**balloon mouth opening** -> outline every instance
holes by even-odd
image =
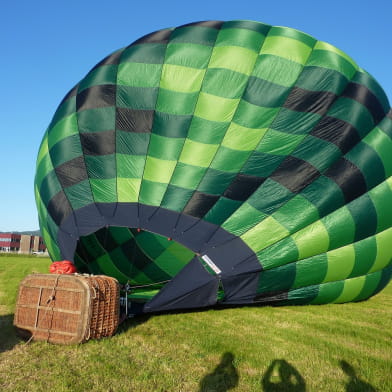
[[[74,260],[78,271],[98,275],[106,275],[116,278],[121,284],[130,286],[130,298],[137,301],[145,302],[151,299],[191,261],[197,254],[187,247],[171,238],[139,228],[108,226],[100,229],[88,235],[80,237],[77,243]]]

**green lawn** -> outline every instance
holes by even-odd
[[[75,346],[56,346],[41,342],[26,344],[15,336],[12,321],[18,284],[23,277],[33,271],[44,272],[48,271],[49,260],[35,257],[0,257],[0,391],[133,391],[138,392],[149,391],[250,391],[296,391],[348,391],[392,391],[392,336],[391,332],[392,310],[392,285],[367,302],[338,305],[287,307],[248,307],[137,317],[125,323],[114,337]]]

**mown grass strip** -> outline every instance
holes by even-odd
[[[46,273],[50,260],[33,257],[0,257],[0,391],[7,391],[123,391],[147,392],[156,391],[262,391],[371,391],[392,391],[392,342],[391,325],[392,285],[388,286],[383,292],[366,302],[337,305],[289,307],[244,307],[143,316],[132,319],[123,324],[114,337],[73,346],[57,346],[38,341],[27,345],[16,337],[12,325],[12,320],[18,286],[23,277],[33,271]]]

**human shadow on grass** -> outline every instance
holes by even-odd
[[[304,379],[295,367],[294,367],[285,360],[283,359],[278,359],[273,361],[272,361],[270,365],[262,378],[261,383],[262,387],[262,391],[267,392],[306,392],[306,384]]]
[[[370,384],[365,381],[361,380],[357,375],[355,370],[349,363],[344,360],[340,360],[340,365],[345,374],[349,377],[348,384],[347,382],[346,388],[346,392],[355,392],[359,391],[364,392],[376,392],[377,390]]]
[[[234,365],[234,356],[231,352],[227,352],[222,355],[220,363],[216,367],[211,373],[206,374],[200,382],[199,387],[200,387],[199,392],[225,392],[236,387],[238,385],[239,377],[236,367]]]
[[[8,314],[6,315],[0,315],[0,353],[10,350],[22,340],[17,336],[16,331],[13,325],[14,314]]]

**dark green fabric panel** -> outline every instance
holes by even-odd
[[[80,140],[80,135],[76,134],[61,140],[53,146],[50,150],[50,156],[54,167],[57,167],[62,164],[75,158],[82,156],[82,152]]]
[[[356,227],[356,223],[357,223],[351,214],[351,210],[346,207],[340,209],[335,211],[330,215],[323,219],[323,222],[328,232],[329,236],[329,250],[336,249],[353,242],[355,238],[357,228]]]
[[[385,288],[390,281],[392,277],[392,263],[390,263],[388,267],[384,268],[381,272],[381,276],[380,281],[378,285],[375,290],[375,292],[371,295],[374,295],[381,291],[381,290]]]
[[[241,201],[233,200],[223,197],[221,197],[208,212],[203,219],[209,222],[213,223],[217,225],[221,225],[227,219],[240,207],[242,203]]]
[[[94,85],[98,85],[115,84],[117,77],[117,65],[110,64],[112,65],[106,65],[95,68],[87,74],[85,78],[80,82],[78,90],[80,92],[87,88],[88,88]]]
[[[85,161],[88,173],[90,178],[103,179],[109,179],[116,178],[116,171],[115,154],[99,156],[85,156]]]
[[[191,115],[177,115],[165,113],[157,112],[157,110],[154,114],[154,118],[152,132],[159,135],[169,137],[176,137],[183,138],[187,137],[187,132],[189,128],[192,117]]]
[[[190,261],[194,254],[179,244],[176,245],[169,239],[156,234],[142,231],[142,232],[136,234],[135,239],[138,246],[148,257],[151,261],[143,271],[148,276],[152,279],[153,282],[157,282],[170,279],[174,276]],[[176,248],[172,253],[170,250],[171,248]],[[170,264],[170,266],[166,266],[165,264]]]
[[[323,282],[328,270],[328,261],[327,256],[324,252],[323,254],[318,255],[299,261],[295,263],[296,267],[296,271],[295,282],[293,282],[293,288],[298,288],[308,286],[315,284],[319,284]]]
[[[149,264],[144,273],[149,275],[150,272],[155,270],[154,274],[159,273],[162,278],[164,278],[163,272],[168,275],[170,278],[178,274],[183,267],[194,257],[194,253],[168,238],[163,237],[159,235],[143,231],[136,234],[135,239],[139,247],[154,262]]]
[[[295,83],[303,68],[302,64],[297,63],[286,58],[280,56],[276,56],[272,54],[264,53],[257,58],[253,73],[256,76],[274,83],[287,87],[292,87]]]
[[[326,50],[320,50],[314,49],[308,59],[307,65],[312,66],[320,66],[321,64],[326,68],[331,68],[333,69],[338,68],[341,73],[346,76],[353,76],[356,70],[352,64],[341,56],[338,57],[336,54]]]
[[[47,135],[44,139],[46,144],[40,146],[40,151],[47,147],[52,148],[55,144],[64,139],[78,133],[77,120],[76,114],[74,113],[62,119],[53,127],[47,129]]]
[[[237,109],[233,118],[233,121],[242,126],[252,128],[264,128],[270,125],[279,110],[278,108],[267,108],[263,109],[255,105],[250,104],[244,100],[240,100]]]
[[[190,43],[204,45],[213,46],[215,42],[218,33],[217,29],[201,26],[185,26],[183,27],[179,27],[174,30],[171,35],[171,42],[176,43]]]
[[[203,92],[219,96],[233,99],[237,98],[241,98],[248,79],[246,75],[231,70],[220,68],[209,68],[206,72],[203,82]]]
[[[248,84],[246,90],[244,93],[243,98],[246,101],[254,105],[265,107],[279,107],[283,105],[290,91],[289,89],[256,77],[250,76]]]
[[[140,155],[135,155],[132,160],[129,155],[117,153],[116,155],[117,177],[120,178],[142,178],[145,165],[144,157]]]
[[[167,90],[160,88],[157,100],[156,106],[156,110],[161,113],[168,113],[174,115],[181,113],[181,115],[192,115],[198,98],[198,93],[188,93],[176,92]],[[173,110],[175,113],[170,112]]]
[[[355,100],[349,98],[343,97],[339,97],[334,103],[330,109],[328,115],[345,121],[353,125],[358,132],[361,138],[367,135],[375,125],[373,119],[373,118],[367,108],[360,103]]]
[[[377,97],[385,112],[387,112],[390,107],[388,99],[384,91],[374,78],[366,72],[357,72],[354,76],[352,80],[354,82],[365,86]]]
[[[105,227],[95,232],[95,235],[97,239],[100,243],[105,251],[110,252],[115,249],[117,248],[120,243],[110,229]]]
[[[144,44],[134,45],[130,46],[124,50],[121,56],[121,62],[133,62],[137,63],[158,64],[162,64],[164,60],[166,48],[166,45],[159,43],[150,43]]]
[[[211,167],[216,170],[230,172],[234,174],[238,173],[247,160],[250,155],[250,151],[243,151],[235,150],[228,148],[224,146],[220,146],[214,157],[213,161],[211,163]]]
[[[241,173],[265,178],[270,176],[273,172],[285,158],[284,156],[276,155],[254,151],[250,156],[246,162],[241,170]]]
[[[320,119],[320,115],[313,113],[308,113],[296,112],[285,108],[281,108],[278,115],[270,126],[277,131],[285,132],[289,132],[293,134],[308,134],[313,128]]]
[[[44,179],[50,172],[54,170],[51,160],[50,156],[47,152],[46,154],[39,162],[39,163],[36,168],[35,182],[35,186],[39,189]],[[47,143],[45,140],[45,144],[47,145]]]
[[[143,251],[151,260],[155,259],[161,255],[170,244],[167,238],[162,237],[149,232],[142,231],[139,233],[135,233],[135,240],[138,245]]]
[[[178,162],[172,176],[170,183],[174,185],[193,190],[197,187],[205,173],[208,168],[194,166]]]
[[[184,138],[170,138],[153,134],[151,134],[150,142],[148,151],[148,155],[159,159],[168,160],[178,160],[180,154],[182,150],[184,143]]]
[[[378,286],[380,282],[382,274],[382,271],[377,271],[366,276],[365,284],[364,285],[360,293],[355,299],[355,301],[360,301],[368,299],[371,296],[375,293]]]
[[[242,29],[246,29],[258,32],[263,35],[267,35],[271,27],[272,26],[262,23],[253,21],[243,20],[237,20],[235,21],[227,21],[222,25],[221,29],[231,28]]]
[[[323,176],[318,178],[301,192],[301,195],[308,199],[314,206],[318,209],[320,217],[325,216],[341,206],[345,204],[343,192],[335,182],[330,179]],[[320,189],[323,189],[323,192],[320,192]]]
[[[145,271],[152,263],[152,261],[133,240],[121,248],[117,248],[110,253],[111,260],[116,263],[118,267],[131,282],[131,284],[140,285],[152,283],[157,281],[169,279],[170,277],[158,268],[151,270],[149,274],[145,273]]]
[[[113,262],[109,254],[105,254],[91,263],[92,265],[96,264],[99,269],[101,270],[101,274],[111,276],[118,280],[120,282],[119,283],[123,284],[127,283],[128,279],[127,280],[128,277],[121,272]]]
[[[231,216],[223,223],[222,227],[228,231],[238,236],[240,236],[259,223],[263,218],[267,217],[267,215],[259,211],[246,202],[244,202],[235,213]]]
[[[339,72],[330,69],[312,66],[305,66],[298,79],[296,82],[296,86],[307,90],[314,91],[329,91],[335,94],[339,95],[343,91],[346,86],[348,82],[347,78]]]
[[[290,237],[286,237],[280,241],[275,243],[259,252],[257,252],[257,256],[264,269],[271,269],[275,267],[293,262],[298,260],[299,256],[298,249],[294,240]]]
[[[123,227],[119,227],[111,226],[107,229],[111,235],[113,239],[114,238],[117,244],[123,244],[132,239],[134,236],[129,228]]]
[[[260,34],[259,32],[252,29],[240,28],[233,28],[227,27],[224,22],[216,40],[215,46],[236,46],[243,47],[258,53],[260,49],[262,42],[264,38],[264,34]]]
[[[72,214],[72,209],[65,195],[64,191],[60,191],[52,197],[47,206],[48,215],[52,216],[55,225],[59,226],[66,218]],[[57,228],[54,229],[57,231]]]
[[[139,285],[148,284],[169,280],[193,257],[193,253],[180,245],[176,245],[168,239],[152,233],[141,231],[142,232],[133,231],[123,227],[115,228],[104,228],[93,234],[81,238],[78,245],[77,254],[81,262],[86,265],[89,271],[107,274],[111,271],[112,276],[116,276],[120,283],[125,283],[129,280],[133,284]],[[168,269],[172,270],[173,275],[169,274],[159,267],[158,260],[169,261],[174,265]],[[157,263],[152,262],[155,259]],[[169,250],[173,247],[173,251]]]
[[[286,203],[281,206],[277,211],[273,213],[273,217],[280,223],[289,230],[290,233],[293,233],[310,224],[314,222],[319,219],[318,211],[307,199],[297,195],[290,200]]]
[[[366,238],[362,241],[356,242],[354,243],[355,253],[355,262],[353,270],[348,278],[356,277],[367,274],[369,270],[372,266],[377,255],[377,245],[376,240],[374,236]]]
[[[88,205],[94,202],[93,196],[92,196],[90,184],[88,180],[84,180],[84,181],[66,188],[65,187],[64,191],[73,209],[76,210],[83,207]]]
[[[119,272],[123,276],[120,283],[124,284],[128,282],[133,280],[135,274],[136,274],[140,271],[132,268],[133,266],[132,259],[135,254],[125,254],[120,246],[110,252],[110,261],[113,265]],[[151,282],[147,280],[148,284]]]
[[[312,304],[324,304],[332,302],[338,298],[342,292],[344,288],[344,281],[339,281],[335,282],[332,282],[324,283],[319,286],[319,291],[318,295],[312,302]]]
[[[161,203],[161,206],[168,209],[179,212],[183,211],[183,210],[195,191],[191,189],[187,189],[173,185],[169,184],[167,188]]]
[[[279,132],[272,129],[268,129],[263,136],[260,141],[255,150],[255,151],[268,154],[282,156],[288,155],[292,153],[299,144],[303,141],[306,136],[304,135],[294,135],[290,133],[286,132]]]
[[[193,117],[192,120],[187,137],[195,141],[203,143],[218,144],[220,143],[226,132],[228,124],[226,123],[211,121],[197,117]]]
[[[313,285],[311,286],[305,287],[297,289],[291,290],[288,293],[288,298],[286,301],[282,301],[281,304],[284,305],[303,305],[311,303],[318,296],[319,292],[319,285]]]
[[[43,180],[40,186],[40,194],[41,198],[45,205],[47,205],[54,195],[61,191],[62,188],[54,171],[51,171]]]
[[[116,103],[118,107],[123,107],[138,110],[154,110],[158,94],[159,88],[155,87],[139,87],[117,85],[117,101]]]
[[[346,154],[347,159],[357,166],[361,171],[365,178],[368,189],[370,189],[377,185],[385,179],[385,175],[384,166],[379,156],[368,144],[361,142],[352,150]]]
[[[97,263],[93,262],[91,262],[88,267],[88,273],[90,273],[96,275],[102,275],[103,273],[103,272]]]
[[[363,141],[367,144],[373,149],[375,150],[382,162],[384,168],[385,178],[389,177],[392,173],[392,156],[390,152],[392,145],[392,140],[381,128],[377,127],[372,130],[374,131],[369,133]]]
[[[237,173],[228,173],[224,171],[214,169],[210,167],[206,171],[200,183],[197,188],[199,191],[211,194],[218,195],[222,195],[226,189],[230,184],[235,177]]]
[[[212,47],[198,44],[182,43],[176,43],[176,41],[170,41],[167,47],[165,58],[165,64],[171,64],[195,68],[203,69],[207,67],[212,51]]]
[[[92,109],[81,111],[77,113],[79,131],[80,133],[85,132],[94,132],[111,130],[115,129],[115,112],[116,112],[114,107],[103,107],[105,108]]]
[[[80,257],[87,263],[92,262],[99,257],[104,255],[106,253],[102,246],[94,234],[87,236],[81,237],[78,244],[77,252]]]
[[[166,282],[171,280],[171,275],[167,274],[157,266],[156,262],[154,263],[150,262],[144,269],[143,272],[147,277],[148,275],[148,280],[144,281],[145,282],[141,281],[143,285],[144,284],[150,284],[151,282],[155,283],[162,282]],[[138,285],[140,280],[137,278],[139,277],[135,278],[135,285]]]
[[[83,273],[88,273],[88,270],[86,262],[77,254],[75,254],[75,258],[74,262],[77,269],[79,271]]]
[[[333,144],[318,138],[309,135],[304,140],[294,151],[292,155],[308,162],[318,169],[321,172],[326,169],[342,155],[340,150],[337,146]]]
[[[294,282],[296,275],[296,267],[295,263],[291,263],[271,270],[266,270],[261,272],[258,286],[257,290],[257,294],[260,294],[290,289]]]
[[[347,206],[354,220],[355,224],[355,234],[354,241],[358,241],[362,239],[372,235],[376,233],[377,229],[377,213],[371,200],[368,194],[366,194],[348,204]]]
[[[377,216],[377,232],[380,232],[392,226],[392,212],[391,205],[392,195],[392,191],[390,187],[387,182],[380,183],[380,185],[373,189],[369,195],[376,210]]]
[[[294,195],[287,188],[274,181],[268,178],[257,191],[249,198],[248,203],[257,209],[267,214],[270,214],[275,211],[292,197]]]
[[[150,138],[150,134],[146,133],[141,133],[121,131],[117,130],[116,133],[116,152],[120,154],[126,154],[131,156],[134,155],[146,155]]]
[[[167,184],[148,180],[144,179],[141,185],[139,195],[138,201],[145,204],[158,207],[161,204],[162,198],[167,188]]]
[[[117,202],[117,193],[116,178],[102,179],[98,179],[90,178],[90,182],[94,199],[95,202],[104,203],[113,203]]]

